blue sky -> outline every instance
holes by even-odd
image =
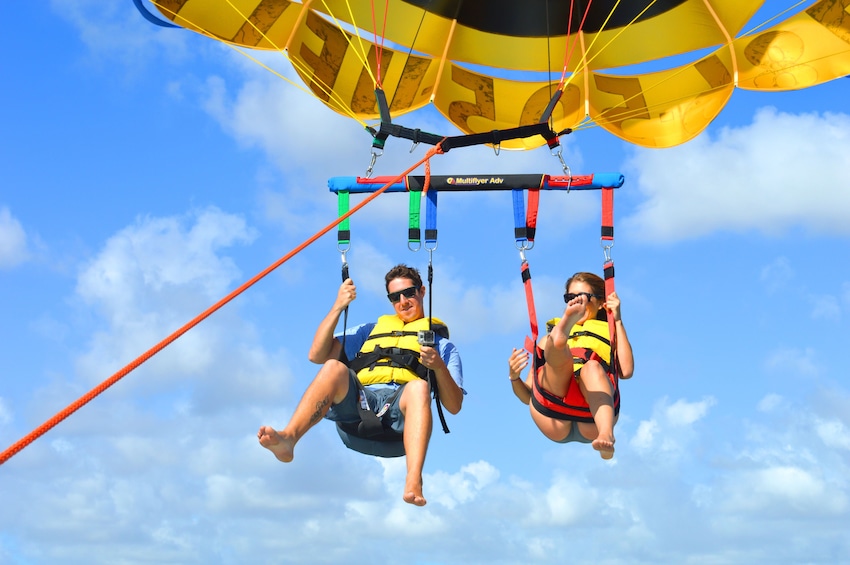
[[[539,434],[507,382],[507,356],[528,332],[509,193],[447,194],[440,198],[440,245],[435,253],[434,314],[447,322],[463,357],[468,397],[446,436],[436,427],[425,467],[425,509],[402,503],[403,461],[373,459],[345,450],[329,422],[318,425],[298,446],[293,464],[281,465],[255,441],[259,425],[283,426],[317,368],[305,358],[313,332],[336,296],[340,259],[333,233],[321,239],[0,467],[0,564],[107,563],[355,563],[391,555],[406,563],[547,563],[564,552],[577,563],[833,563],[850,561],[850,392],[843,360],[850,321],[850,191],[846,177],[850,142],[846,79],[803,91],[773,95],[738,92],[709,130],[685,146],[663,150],[639,150],[596,128],[565,138],[565,157],[575,174],[622,171],[627,181],[617,195],[616,281],[636,359],[635,378],[623,384],[616,458],[604,463],[587,445],[556,445]],[[9,446],[335,218],[336,200],[326,187],[328,176],[363,175],[369,162],[370,139],[356,124],[334,115],[309,96],[224,47],[188,32],[158,29],[142,20],[129,0],[56,0],[1,4],[5,21],[0,172],[0,448]],[[540,319],[561,314],[563,281],[575,271],[601,269],[596,192],[546,193],[543,197],[537,245],[529,254]],[[382,286],[383,272],[400,260],[424,269],[428,256],[407,251],[405,196],[386,194],[352,218],[351,272],[359,291],[349,317],[356,323],[389,311]],[[433,174],[562,173],[547,149],[515,154],[480,148],[453,151],[433,161]],[[398,174],[423,155],[397,140],[377,163],[376,175]],[[446,130],[439,118],[427,111],[403,121],[430,131]]]

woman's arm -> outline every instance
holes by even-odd
[[[608,311],[609,315],[613,316],[616,334],[617,352],[621,372],[620,377],[627,380],[633,376],[634,368],[634,361],[632,348],[627,335],[621,316],[620,301],[616,292],[612,292],[607,298],[605,306]]]
[[[528,352],[522,349],[513,349],[508,361],[509,365],[509,378],[511,382],[512,390],[519,400],[525,404],[529,404],[531,396],[531,380],[532,376],[530,372],[525,381],[521,380],[520,373],[528,366],[529,360],[529,356]]]

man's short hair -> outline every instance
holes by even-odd
[[[398,264],[391,269],[385,276],[385,284],[387,292],[388,290],[388,286],[391,281],[398,278],[404,278],[409,279],[413,282],[415,286],[420,287],[422,286],[422,280],[419,272],[416,268],[410,267],[404,264]]]

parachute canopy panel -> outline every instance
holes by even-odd
[[[537,123],[557,90],[563,91],[550,118],[554,131],[578,128],[592,121],[626,141],[648,147],[668,147],[688,141],[701,132],[723,108],[736,87],[768,91],[800,89],[850,74],[850,0],[823,0],[756,33],[742,36],[741,31],[765,2],[761,0],[575,0],[389,0],[381,3],[362,0],[328,0],[301,3],[287,0],[152,0],[166,18],[181,26],[240,47],[285,51],[306,86],[332,110],[363,120],[379,119],[374,88],[384,89],[394,117],[432,103],[450,122],[467,135]],[[666,67],[632,71],[633,65],[683,55],[689,60]],[[540,146],[544,140],[536,138],[504,142],[502,149],[525,149]]]

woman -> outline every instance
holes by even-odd
[[[621,318],[620,301],[615,291],[604,297],[604,281],[594,273],[579,272],[567,280],[564,298],[567,305],[563,316],[549,322],[549,333],[538,342],[536,365],[523,382],[519,373],[529,365],[529,355],[526,351],[514,349],[509,360],[509,375],[515,395],[525,404],[529,404],[532,418],[543,434],[551,440],[561,443],[575,441],[592,444],[604,460],[613,457],[615,440],[613,430],[619,411],[618,378],[628,379],[632,376],[634,367],[633,353]],[[616,351],[612,362],[608,316],[614,321]]]

